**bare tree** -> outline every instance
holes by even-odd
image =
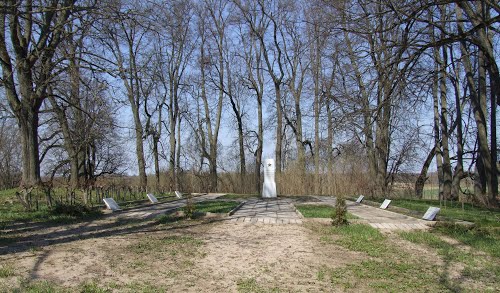
[[[74,0],[54,1],[47,3],[40,1],[9,1],[1,3],[0,26],[0,57],[2,69],[2,80],[9,103],[17,120],[21,137],[22,153],[22,185],[28,187],[38,184],[40,180],[40,169],[38,136],[39,110],[47,96],[47,88],[55,73],[54,70],[58,62],[53,58],[57,48],[67,35],[67,23],[73,21],[72,14],[76,8]]]
[[[107,16],[101,28],[102,35],[101,40],[105,47],[110,51],[112,58],[109,58],[114,67],[111,71],[120,78],[126,91],[127,99],[129,103],[133,118],[134,124],[135,144],[140,186],[146,187],[147,183],[146,166],[143,141],[144,137],[144,130],[141,119],[141,104],[143,104],[145,99],[141,90],[143,82],[146,82],[146,74],[147,64],[151,59],[148,50],[148,33],[150,33],[150,24],[144,16],[150,8],[145,7],[141,7],[125,1],[118,1],[115,6],[110,6]]]

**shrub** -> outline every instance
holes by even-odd
[[[347,208],[345,200],[343,196],[338,196],[336,200],[335,208],[335,212],[332,215],[332,225],[337,226],[343,226],[348,224],[347,217]]]
[[[100,213],[98,211],[87,206],[79,203],[71,204],[61,203],[57,203],[51,210],[52,214],[57,215],[64,215],[74,217],[82,217],[96,214]]]
[[[186,205],[184,208],[184,212],[186,217],[190,219],[192,219],[196,211],[196,207],[193,202],[192,200],[192,196],[191,195],[187,195]]]

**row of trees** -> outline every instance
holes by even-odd
[[[125,132],[118,113],[131,113],[130,134],[133,138],[139,185],[148,186],[147,170],[154,170],[153,184],[160,185],[161,169],[166,170],[170,189],[178,189],[181,172],[208,173],[209,190],[217,190],[221,170],[237,171],[242,184],[253,174],[255,191],[260,190],[260,174],[264,145],[273,143],[278,175],[289,170],[299,174],[298,180],[307,180],[305,174],[314,173],[315,186],[321,186],[323,176],[359,169],[371,179],[363,192],[381,196],[394,187],[396,174],[422,168],[415,185],[416,194],[421,195],[431,163],[437,164],[440,198],[453,199],[461,195],[460,182],[467,177],[475,181],[474,196],[487,205],[496,205],[498,192],[497,123],[496,108],[500,101],[500,77],[498,68],[500,7],[495,1],[333,1],[203,0],[173,1],[11,0],[0,4],[0,44],[2,111],[3,120],[16,118],[22,150],[22,187],[28,189],[41,183],[41,162],[51,177],[66,176],[74,188],[92,185],[99,175],[119,172],[124,165],[122,136]],[[360,167],[344,157],[354,150],[357,157],[364,158]],[[222,145],[221,137],[235,138],[230,151]],[[228,166],[227,157],[237,158],[237,163]]]

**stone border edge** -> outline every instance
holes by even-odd
[[[227,213],[228,216],[231,216],[243,206],[247,201],[244,201],[242,202],[237,206]]]
[[[305,219],[305,218],[301,212],[297,209],[294,203],[292,203],[293,206],[295,211],[299,216],[301,219]]]

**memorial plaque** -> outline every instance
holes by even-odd
[[[108,209],[113,210],[111,211],[116,211],[121,210],[121,209],[113,198],[103,198],[103,200]]]
[[[425,214],[424,215],[422,219],[430,221],[433,221],[437,215],[440,210],[440,208],[434,207],[429,207],[429,208]]]
[[[264,163],[264,180],[262,192],[262,198],[276,198],[277,196],[276,186],[275,179],[275,163],[274,159],[266,159]]]
[[[361,203],[364,198],[363,194],[362,196],[361,194],[356,201],[356,203]]]
[[[152,194],[147,194],[148,199],[153,203],[158,203],[158,199]]]
[[[382,204],[381,204],[380,208],[382,209],[386,209],[389,205],[391,202],[391,200],[387,199],[386,198]]]
[[[176,197],[180,199],[182,198],[182,193],[176,190],[175,193]]]

